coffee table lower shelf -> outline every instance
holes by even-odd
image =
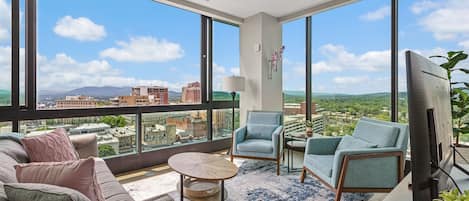
[[[212,201],[227,200],[228,196],[228,192],[224,187],[224,180],[216,181],[205,180],[197,179],[181,175],[181,179],[177,186],[177,192],[169,194],[174,200],[189,201]]]

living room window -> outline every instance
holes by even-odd
[[[391,39],[391,8],[389,0],[375,1],[368,0],[358,2],[312,16],[312,69],[313,102],[317,104],[316,113],[324,117],[324,135],[352,135],[356,123],[362,116],[389,121],[391,120]]]
[[[305,51],[305,35],[306,31],[305,27],[306,19],[302,18],[297,20],[283,24],[283,44],[285,47],[283,58],[283,105],[285,134],[292,134],[305,132],[306,108],[306,74]]]
[[[11,37],[12,25],[11,0],[1,0],[0,3],[0,71],[2,72],[0,75],[0,106],[10,106],[12,101],[11,100],[12,97],[11,92],[12,81],[11,77],[12,67],[12,41]]]
[[[123,1],[86,1],[68,1],[60,2],[38,1],[37,7],[38,19],[37,30],[38,34],[37,39],[37,109],[64,109],[114,107],[150,106],[185,104],[201,104],[200,30],[200,15],[172,7],[150,1],[138,1],[130,3]],[[109,4],[113,4],[112,9],[105,9]],[[173,26],[178,23],[182,26]],[[170,16],[171,20],[166,19]]]

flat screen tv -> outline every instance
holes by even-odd
[[[411,51],[406,51],[407,85],[411,152],[412,189],[413,193],[413,200],[420,201],[429,201],[438,197],[438,192],[449,188],[448,181],[448,176],[444,173],[450,173],[454,163],[453,158],[453,146],[452,116],[450,98],[450,84],[447,76],[447,72],[438,65],[430,61],[430,60]]]

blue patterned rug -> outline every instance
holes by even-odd
[[[241,165],[237,176],[231,179],[226,181],[226,187],[229,192],[229,200],[234,201],[242,201],[240,200],[252,201],[333,201],[335,197],[335,193],[331,191],[310,175],[305,179],[305,183],[300,183],[300,173],[298,172],[288,174],[286,167],[282,167],[281,174],[280,176],[276,176],[276,166],[274,162],[268,161],[246,160]],[[360,201],[368,200],[373,194],[355,193],[343,193],[342,198],[343,201]]]

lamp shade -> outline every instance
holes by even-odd
[[[230,77],[225,77],[223,80],[223,89],[226,91],[235,92],[239,92],[244,91],[245,87],[245,81],[244,77],[238,76],[228,76]]]

